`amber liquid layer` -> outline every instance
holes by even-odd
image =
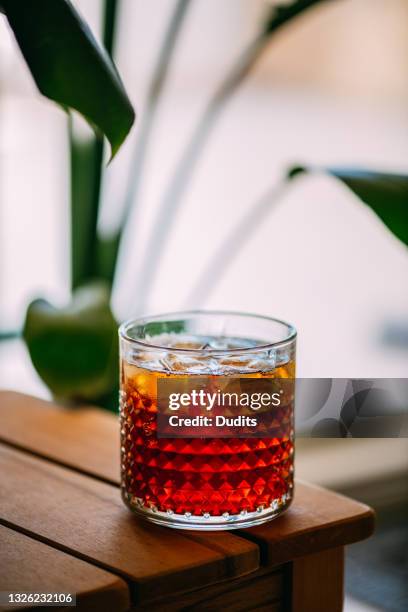
[[[229,516],[272,508],[277,508],[291,498],[293,483],[293,404],[275,409],[274,418],[278,425],[276,438],[196,438],[158,439],[157,434],[157,378],[161,376],[181,376],[142,368],[122,362],[121,371],[121,422],[122,488],[124,499],[130,505],[152,510],[189,516]],[[271,371],[253,372],[239,376],[286,378],[294,378],[294,363],[290,362]]]

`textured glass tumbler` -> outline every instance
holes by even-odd
[[[204,376],[215,385],[229,379],[257,379],[261,383],[268,379],[294,379],[296,331],[292,326],[272,318],[229,312],[185,312],[142,318],[124,323],[119,329],[120,353],[121,485],[124,502],[137,514],[154,523],[185,529],[216,530],[250,527],[276,517],[288,507],[293,497],[293,460],[294,450],[293,415],[294,397],[273,409],[273,434],[269,437],[197,437],[161,438],[157,433],[158,411],[157,390],[160,379],[190,382]]]

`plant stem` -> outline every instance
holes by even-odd
[[[211,294],[226,272],[238,253],[250,239],[254,233],[260,226],[265,217],[274,209],[286,192],[290,184],[290,179],[287,178],[278,185],[265,193],[257,202],[254,206],[250,208],[238,222],[234,228],[229,232],[219,248],[214,251],[207,265],[187,298],[186,303],[188,308],[200,306]]]
[[[115,42],[115,36],[116,20],[118,12],[118,8],[120,0],[105,0],[104,17],[104,22],[103,43],[106,50],[111,58],[113,57],[114,48]]]
[[[96,181],[94,175],[96,164],[95,160],[97,153],[95,137],[82,141],[74,137],[72,116],[69,120],[70,154],[71,178],[71,285],[73,290],[93,276],[93,219],[95,215],[94,207],[94,188]]]
[[[131,212],[137,208],[140,189],[152,131],[174,53],[183,22],[192,0],[178,0],[171,18],[160,49],[147,96],[146,109],[142,117],[136,142],[131,159],[122,217],[119,222],[119,229],[112,234],[100,239],[101,248],[100,259],[100,271],[102,276],[112,283],[121,239],[125,229]]]
[[[273,34],[284,25],[313,5],[327,0],[300,0],[291,5],[279,7],[273,10],[260,34],[249,44],[209,102],[186,147],[182,154],[170,183],[164,192],[164,196],[153,226],[153,230],[148,242],[140,279],[135,293],[137,301],[135,305],[136,313],[144,310],[151,289],[164,251],[170,234],[170,230],[200,156],[214,128],[217,121],[237,89],[251,71],[260,58]]]
[[[177,165],[176,170],[167,188],[154,222],[152,233],[148,242],[138,288],[135,292],[136,298],[136,312],[141,312],[145,307],[159,264],[170,234],[170,230],[201,153],[219,116],[222,111],[226,101],[233,93],[249,71],[263,47],[263,39],[257,38],[245,51],[233,71],[214,96],[207,107]]]
[[[100,199],[104,145],[102,137],[93,136],[88,140],[82,142],[74,137],[72,125],[72,119],[69,123],[70,152],[71,162],[71,259],[72,263],[71,284],[73,289],[97,276],[97,254],[98,248],[97,227]],[[112,57],[118,0],[105,0],[104,9],[103,43],[109,55]]]
[[[21,331],[17,330],[4,330],[0,332],[0,342],[12,340],[21,337]]]
[[[95,142],[94,169],[93,209],[92,222],[92,234],[90,238],[92,246],[91,261],[93,275],[98,277],[98,260],[99,242],[97,230],[102,181],[103,167],[104,140],[98,137]],[[105,48],[110,57],[113,58],[115,39],[115,29],[119,0],[105,0],[104,9],[103,42]]]

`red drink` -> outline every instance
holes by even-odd
[[[194,378],[205,372],[216,384],[219,377],[233,376],[243,378],[293,378],[295,366],[292,358],[270,370],[270,364],[255,354],[217,358],[216,373],[209,374],[207,360],[171,353],[172,349],[203,347],[203,339],[179,338],[166,341],[167,357],[158,359],[149,352],[137,354],[137,364],[121,359],[121,430],[122,452],[122,492],[125,503],[154,522],[165,523],[180,517],[176,526],[190,528],[231,528],[233,522],[241,522],[252,517],[251,524],[263,521],[257,520],[266,515],[270,519],[288,506],[292,498],[293,480],[293,399],[273,410],[274,437],[159,438],[157,434],[157,382],[159,378]],[[235,340],[228,340],[228,345],[234,345]]]

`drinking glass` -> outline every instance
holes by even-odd
[[[161,436],[158,426],[159,418],[158,388],[162,385],[193,385],[203,380],[217,388],[225,388],[226,382],[251,383],[253,390],[269,382],[283,388],[282,381],[294,381],[296,332],[293,326],[277,319],[241,313],[210,311],[192,311],[140,318],[123,323],[119,330],[120,350],[121,489],[124,503],[138,515],[154,523],[183,529],[216,530],[250,527],[274,518],[288,508],[293,497],[294,447],[294,385],[289,386],[278,406],[272,406],[262,411],[267,428],[252,435],[233,435],[227,427],[218,436],[204,435],[202,428],[196,436]]]

